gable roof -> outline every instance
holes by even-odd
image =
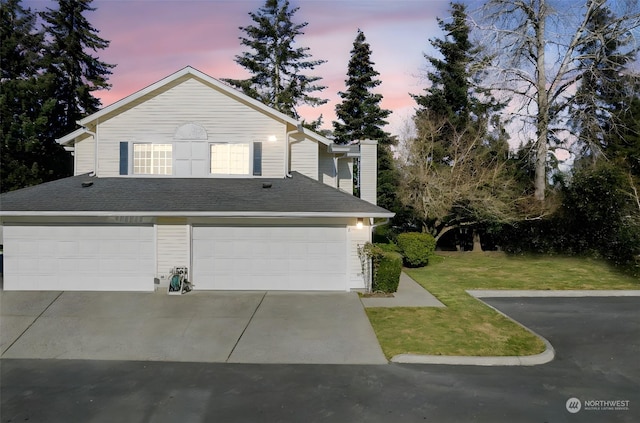
[[[195,78],[215,89],[264,113],[279,121],[285,122],[295,127],[300,127],[305,135],[325,145],[330,145],[334,143],[325,137],[313,131],[301,127],[301,122],[246,95],[240,91],[190,66],[186,67],[94,113],[76,122],[83,127],[59,139],[56,142],[65,145],[71,144],[79,135],[88,132],[87,128],[103,118],[123,111],[150,95],[158,94],[183,78]]]
[[[275,179],[195,178],[118,178],[100,178],[82,175],[62,179],[2,194],[0,198],[0,216],[186,216],[221,217],[393,217],[392,212],[300,174],[292,171],[292,178]]]

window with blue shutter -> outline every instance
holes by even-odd
[[[253,142],[253,176],[262,176],[262,142]]]

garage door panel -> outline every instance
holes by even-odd
[[[104,226],[96,225],[74,226],[44,226],[5,226],[4,231],[5,260],[4,275],[4,285],[6,290],[113,290],[115,285],[120,290],[153,290],[155,251],[153,240],[153,226]]]
[[[193,226],[193,280],[197,289],[265,290],[346,290],[346,227],[219,227]]]

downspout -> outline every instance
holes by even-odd
[[[289,156],[290,156],[289,152],[290,146],[290,136],[297,132],[298,133],[303,133],[304,129],[301,123],[298,123],[296,129],[293,130],[286,133],[285,140],[285,176],[290,179],[292,176],[290,172]]]
[[[94,155],[94,176],[97,176],[98,162],[98,140],[97,133],[89,130],[87,127],[83,127],[86,133],[87,133],[93,136],[95,142]]]

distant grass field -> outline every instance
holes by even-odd
[[[477,253],[439,253],[426,267],[417,269],[405,269],[405,272],[445,304],[448,308],[368,308],[367,313],[387,358],[404,353],[436,355],[483,356],[531,355],[544,351],[544,345],[541,340],[465,292],[470,289],[545,290],[559,290],[640,289],[640,281],[619,272],[602,261],[583,258],[548,256],[510,256],[497,252]]]

